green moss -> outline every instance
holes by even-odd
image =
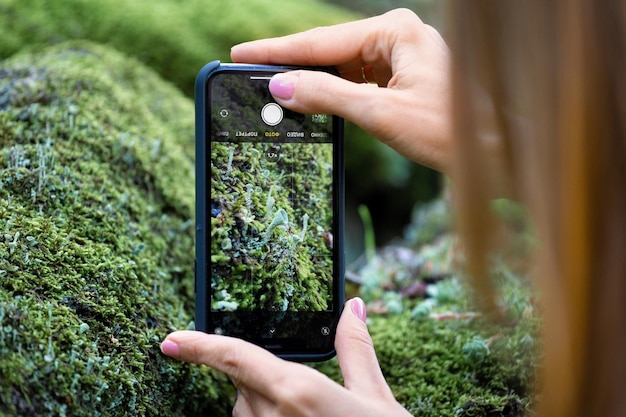
[[[260,309],[276,311],[326,310],[331,300],[333,276],[332,251],[324,237],[332,220],[332,171],[327,161],[332,161],[332,146],[311,146],[304,144],[241,143],[234,145],[212,144],[211,149],[212,192],[211,199],[213,215],[211,219],[212,289],[218,296],[213,305],[217,310]],[[276,152],[281,155],[276,161],[264,157],[269,152]],[[233,303],[232,298],[239,300],[239,304]]]
[[[0,394],[0,415],[148,416],[153,415],[226,415],[228,389],[224,378],[199,367],[179,363],[160,355],[159,343],[170,330],[187,327],[191,320],[193,293],[193,106],[180,93],[136,62],[106,48],[84,43],[74,43],[33,55],[24,54],[2,63],[0,70]]]
[[[384,372],[398,399],[410,411],[418,416],[471,415],[462,414],[468,400],[496,406],[513,398],[527,408],[531,402],[530,390],[533,386],[534,373],[532,345],[521,341],[528,335],[537,333],[537,321],[509,328],[495,328],[465,321],[451,320],[409,320],[406,315],[388,319],[372,320],[371,329]],[[475,352],[468,348],[468,344],[475,342],[478,333],[482,336],[484,341],[493,340],[487,352],[481,349],[479,361]]]
[[[154,0],[148,1],[102,0],[95,2],[80,0],[65,0],[52,2],[45,0],[0,0],[0,57],[5,58],[26,47],[43,46],[74,39],[86,39],[107,44],[129,55],[137,58],[156,70],[165,78],[173,82],[189,95],[193,92],[193,81],[198,70],[207,62],[214,59],[230,60],[228,54],[232,45],[245,41],[297,32],[312,27],[352,20],[355,15],[336,7],[313,0],[247,0],[243,1],[219,0],[204,1],[200,0]]]
[[[518,417],[530,415],[534,400],[535,376],[537,370],[535,337],[538,333],[540,323],[537,318],[529,318],[514,324],[498,326],[477,320],[440,320],[429,318],[413,319],[408,312],[400,315],[370,315],[368,322],[382,370],[397,400],[416,416],[461,416]],[[341,380],[336,360],[315,366],[336,380]],[[483,347],[480,352],[481,360],[476,360],[476,352],[469,347],[478,340]],[[489,349],[483,350],[486,343]]]

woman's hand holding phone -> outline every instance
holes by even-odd
[[[335,346],[345,385],[343,388],[322,374],[304,365],[283,360],[264,349],[240,339],[191,331],[181,331],[170,334],[163,343],[161,348],[164,353],[177,359],[208,366],[226,373],[238,389],[238,396],[232,415],[240,417],[296,417],[305,416],[344,417],[349,416],[370,417],[406,417],[410,415],[394,398],[381,372],[365,322],[365,307],[361,299],[353,299],[347,302],[338,326]]]
[[[277,75],[270,84],[270,89],[278,103],[297,112],[335,114],[355,123],[408,158],[445,173],[450,173],[452,142],[450,59],[449,49],[440,34],[432,27],[423,23],[411,10],[395,10],[380,16],[329,27],[316,28],[305,32],[278,38],[259,40],[237,45],[231,49],[231,58],[236,62],[314,66],[333,66],[343,78],[317,72],[298,71]],[[377,88],[364,82],[375,82],[383,88]]]
[[[230,53],[234,62],[307,66],[334,66],[341,77],[321,72],[299,70],[275,75],[270,84],[270,91],[281,106],[302,113],[335,114],[354,122],[408,158],[446,173],[450,171],[453,136],[452,132],[451,75],[449,50],[440,35],[409,10],[398,10],[373,18],[309,31],[279,38],[255,41],[235,46]],[[204,364],[228,374],[240,392],[232,415],[261,417],[300,416],[368,416],[405,417],[410,415],[394,398],[382,375],[364,319],[364,306],[361,300],[352,300],[347,303],[337,328],[335,346],[345,384],[344,388],[320,373],[304,365],[283,360],[264,349],[240,339],[198,332],[183,331],[172,333],[162,344],[163,353],[178,359]],[[368,84],[374,81],[382,88]]]

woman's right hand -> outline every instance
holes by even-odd
[[[270,90],[279,104],[301,113],[327,113],[339,115],[355,123],[408,158],[443,172],[449,172],[452,155],[452,120],[450,55],[447,45],[435,29],[425,24],[410,10],[398,9],[373,18],[327,27],[322,27],[284,37],[254,41],[232,47],[231,56],[234,62],[315,66],[334,66],[343,78],[316,71],[293,71],[274,76],[270,83]],[[376,81],[377,86],[363,81]]]

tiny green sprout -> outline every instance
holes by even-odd
[[[15,145],[10,148],[8,152],[8,169],[15,169],[27,167],[30,165],[30,159],[28,159],[26,149],[23,145]]]
[[[241,156],[245,158],[247,156],[248,148],[250,147],[250,143],[246,142],[245,141],[242,145]]]
[[[471,340],[467,341],[462,348],[463,353],[464,353],[467,360],[472,363],[479,364],[483,363],[490,354],[491,353],[488,345],[486,341],[478,336],[474,336]]]
[[[79,334],[82,334],[88,331],[90,327],[88,324],[83,322],[83,323],[80,324],[79,329]]]
[[[289,242],[289,246],[290,250],[294,250],[296,246],[300,243],[304,242],[305,237],[308,226],[308,221],[309,217],[307,213],[305,213],[302,217],[303,224],[302,229],[299,235],[294,234],[290,236]]]
[[[8,243],[9,249],[9,253],[13,253],[19,242],[18,241],[18,240],[20,236],[20,232],[18,230],[13,237],[13,241]],[[5,234],[5,239],[7,238],[7,234]]]
[[[36,146],[36,151],[38,167],[37,169],[38,173],[37,193],[41,193],[48,181],[49,173],[53,167],[55,161],[54,156],[51,150],[51,141],[48,139],[45,144],[38,143]]]
[[[254,217],[247,208],[242,208],[239,214],[240,219],[243,221],[244,225],[243,230],[242,232],[243,236],[247,236],[249,225],[254,219]]]
[[[261,154],[259,150],[254,147],[250,149],[250,156],[249,160],[252,167],[252,168],[256,169],[259,168],[259,160],[261,156]]]
[[[228,250],[232,249],[232,242],[230,238],[226,237],[221,242],[221,248],[224,250]]]
[[[139,243],[133,248],[132,253],[134,255],[136,255],[140,253],[145,250],[145,244],[143,243]]]
[[[232,166],[234,155],[234,150],[235,149],[231,148],[229,150],[229,155],[226,173],[229,174],[232,170]]]
[[[56,355],[52,341],[52,337],[50,336],[49,335],[48,342],[48,348],[46,354],[44,354],[43,358],[45,362],[50,363],[56,358]]]
[[[399,314],[403,312],[403,307],[401,295],[394,291],[386,291],[383,296],[383,302],[386,309],[389,313],[394,314]]]
[[[437,303],[441,305],[453,303],[461,298],[462,294],[462,287],[459,281],[455,278],[450,278],[452,279],[443,280],[434,286],[430,286],[427,288],[427,292],[436,299]]]
[[[520,339],[519,343],[521,346],[530,348],[534,347],[535,343],[535,339],[528,333],[527,333]]]
[[[235,311],[238,309],[239,303],[232,299],[232,297],[226,290],[222,290],[216,293],[216,297],[212,303],[212,309],[219,311]]]
[[[267,196],[266,207],[265,206],[266,212],[266,220],[269,220],[274,208],[275,200],[272,195],[273,190],[275,186],[271,186]]]
[[[107,383],[103,381],[101,381],[101,385],[99,389],[97,391],[95,395],[96,395],[96,399],[97,401],[101,401],[101,397],[100,397],[103,392],[109,388],[109,387]]]
[[[433,309],[436,305],[435,299],[431,298],[427,298],[421,302],[415,307],[413,309],[411,313],[411,318],[417,320],[422,320],[428,318]]]
[[[227,256],[223,254],[218,254],[214,255],[211,255],[211,262],[215,264],[225,264],[229,262],[230,260],[231,259]]]
[[[273,232],[277,227],[283,225],[288,227],[288,217],[287,212],[283,209],[279,209],[276,213],[272,221],[266,230],[263,238],[262,243],[263,244],[267,243]]]
[[[254,190],[254,185],[249,183],[247,184],[246,185],[246,193],[245,197],[246,207],[249,212],[253,211],[252,210],[252,194]]]
[[[309,216],[307,213],[304,213],[304,215],[302,217],[303,224],[302,229],[300,236],[300,241],[303,242],[305,237],[308,226],[308,222]]]

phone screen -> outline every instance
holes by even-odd
[[[207,260],[207,332],[241,337],[283,355],[327,352],[332,349],[337,318],[342,302],[342,253],[341,240],[342,190],[342,159],[337,118],[326,114],[307,115],[293,112],[277,104],[269,92],[268,84],[273,72],[223,70],[208,78],[207,138],[209,145],[205,147],[209,191],[206,196],[208,236],[205,256]]]

